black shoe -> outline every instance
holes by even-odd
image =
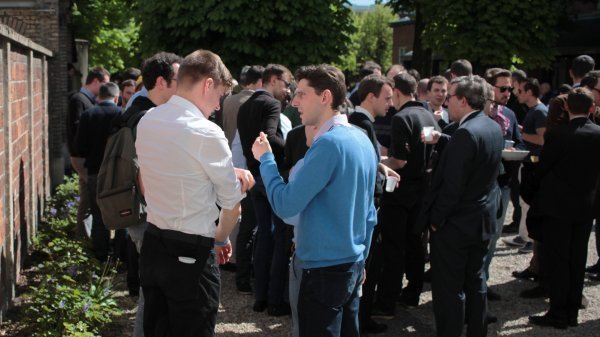
[[[225,264],[222,264],[219,266],[221,270],[231,272],[235,272],[236,270],[236,264],[234,263],[229,262]]]
[[[591,266],[586,268],[585,270],[587,273],[598,274],[600,273],[600,263],[597,263]]]
[[[378,323],[372,319],[370,318],[362,322],[361,322],[360,326],[362,334],[363,333],[374,333],[372,334],[382,333],[386,331],[388,327],[387,325],[382,323]]]
[[[529,316],[529,321],[533,324],[540,326],[551,327],[553,327],[557,329],[567,329],[568,325],[566,320],[561,320],[554,317],[546,313],[545,315],[539,316]]]
[[[525,298],[533,299],[536,298],[547,298],[548,294],[544,288],[538,285],[536,287],[522,291],[519,295],[520,297]]]
[[[277,317],[289,315],[291,314],[291,310],[290,305],[286,303],[282,303],[282,304],[273,305],[269,305],[267,310],[267,314],[270,316]]]
[[[431,268],[425,272],[423,277],[423,281],[429,283],[431,282],[432,276]]]
[[[238,283],[236,286],[239,293],[243,294],[248,295],[252,294],[252,288],[250,284],[251,283],[245,282],[241,283]]]
[[[600,281],[600,273],[597,273],[593,274],[589,274],[589,276],[588,276],[590,280],[596,281]]]
[[[487,324],[491,324],[496,323],[498,322],[498,318],[497,317],[490,314],[487,314],[486,316],[486,320]]]
[[[254,305],[253,306],[253,311],[258,312],[262,312],[266,310],[268,306],[267,301],[255,301]]]
[[[503,226],[502,233],[507,234],[514,234],[518,233],[519,225],[519,224],[514,222],[504,227]]]
[[[372,312],[372,317],[377,318],[389,320],[394,318],[395,314],[393,310],[386,310],[376,307],[375,307]]]
[[[538,276],[538,274],[531,272],[527,267],[526,269],[520,272],[518,271],[514,271],[512,272],[512,276],[519,279],[531,279],[536,280]]]
[[[500,301],[501,299],[501,295],[494,291],[489,288],[487,290],[487,299],[490,301]]]

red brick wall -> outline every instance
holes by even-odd
[[[0,270],[0,322],[2,318],[1,313],[6,309],[14,295],[14,286],[19,277],[20,271],[27,253],[27,249],[33,235],[36,231],[38,220],[43,209],[44,199],[49,196],[48,131],[48,74],[47,57],[51,56],[51,52],[0,24],[0,185],[3,189],[0,201],[0,219],[3,223],[0,227],[0,247],[1,251]]]

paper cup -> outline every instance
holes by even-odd
[[[424,140],[427,141],[432,141],[433,139],[433,134],[434,127],[433,127],[427,126],[429,127],[423,127],[423,129],[422,131],[424,136]]]
[[[388,176],[386,179],[385,191],[388,192],[392,192],[395,190],[398,180],[396,177],[392,176]]]
[[[515,142],[510,140],[505,140],[505,147],[503,148],[508,149],[510,149],[514,147]]]

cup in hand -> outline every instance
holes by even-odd
[[[422,131],[425,142],[426,141],[432,141],[433,139],[433,135],[434,127],[428,126],[425,127],[424,126]]]
[[[505,140],[505,144],[504,149],[510,149],[514,147],[515,142],[510,140]]]
[[[394,176],[387,176],[386,180],[385,191],[388,192],[392,192],[395,190],[398,179]]]

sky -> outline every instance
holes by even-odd
[[[362,6],[367,5],[373,5],[375,2],[375,0],[350,0],[349,2],[354,5],[358,5]]]

